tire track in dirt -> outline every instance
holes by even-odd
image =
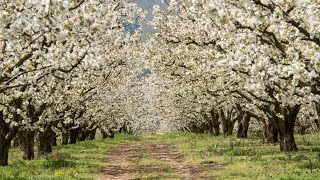
[[[112,180],[117,179],[119,180],[142,179],[144,178],[137,178],[137,174],[148,174],[152,173],[162,175],[160,174],[166,172],[174,174],[178,176],[167,177],[164,179],[212,179],[208,173],[202,173],[208,170],[218,170],[222,168],[222,165],[212,164],[204,164],[190,165],[186,163],[184,158],[173,145],[160,141],[140,141],[138,142],[123,144],[119,145],[113,148],[109,151],[109,155],[107,159],[109,165],[104,168],[103,173],[99,177],[99,179],[108,179]],[[154,160],[157,162],[163,162],[164,165],[160,166],[154,164],[146,165],[139,165],[139,161],[144,158]]]

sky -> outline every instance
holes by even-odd
[[[138,6],[143,8],[147,10],[148,10],[147,19],[152,19],[152,10],[154,5],[158,5],[163,8],[165,8],[167,5],[161,2],[161,0],[132,0],[132,2],[136,3]]]
[[[148,20],[152,20],[153,18],[152,10],[154,5],[159,5],[161,9],[162,8],[165,9],[167,5],[160,0],[131,0],[131,2],[135,3],[140,7],[148,11],[147,16],[146,14],[146,19]],[[151,33],[155,32],[154,28],[151,26],[147,25],[143,25],[142,28],[145,33]],[[140,26],[138,25],[140,24],[132,24],[128,26],[127,25],[126,29],[131,32],[134,33],[135,29]],[[171,1],[169,0],[168,0],[166,1]]]

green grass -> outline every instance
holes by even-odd
[[[298,152],[290,153],[286,153],[280,152],[278,145],[265,145],[261,143],[261,137],[251,133],[249,139],[239,139],[234,136],[226,137],[221,136],[215,137],[205,134],[182,133],[173,133],[148,137],[149,139],[158,140],[163,140],[174,144],[185,157],[188,163],[193,164],[204,164],[213,163],[222,164],[225,166],[220,170],[212,170],[210,173],[214,179],[298,179],[320,179],[320,133],[316,133],[303,135],[296,135],[296,140],[299,150]]]
[[[168,179],[177,178],[178,180],[179,176],[175,173],[176,169],[166,162],[159,160],[154,159],[146,154],[141,154],[141,155],[137,161],[130,164],[132,166],[138,167],[139,171],[135,174],[135,179]],[[146,169],[143,167],[153,167],[154,169],[150,172]]]
[[[109,148],[118,144],[141,140],[140,137],[125,135],[127,134],[117,134],[115,139],[103,139],[92,141],[86,141],[71,145],[61,145],[54,147],[54,154],[44,157],[36,157],[36,160],[30,161],[25,161],[21,160],[22,155],[20,149],[11,149],[9,157],[9,166],[5,167],[0,167],[0,179],[10,179],[14,180],[18,179],[25,180],[37,179],[41,180],[52,179],[56,180],[61,179],[95,179],[97,173],[100,173],[107,162],[106,161],[107,153]]]
[[[106,160],[108,149],[122,143],[127,143],[137,141],[163,141],[175,145],[184,157],[187,163],[195,165],[200,164],[222,164],[223,168],[219,170],[208,169],[206,173],[209,173],[213,179],[281,179],[285,180],[298,179],[320,179],[320,133],[315,133],[295,136],[299,151],[292,153],[286,153],[280,152],[278,145],[265,145],[261,143],[261,138],[254,134],[250,134],[247,140],[238,139],[234,136],[226,137],[221,136],[215,137],[205,134],[198,134],[177,132],[168,134],[139,137],[122,134],[117,134],[115,139],[110,139],[80,142],[74,145],[58,146],[54,148],[54,153],[47,157],[42,157],[32,161],[21,161],[22,155],[20,149],[12,149],[10,153],[10,161],[8,167],[0,167],[0,179],[88,179],[95,179],[97,176],[108,163]],[[169,168],[168,164],[142,155],[138,162],[137,166],[156,166],[159,171],[149,173],[137,172],[135,177],[145,179],[160,179],[175,178],[179,179],[175,171]]]

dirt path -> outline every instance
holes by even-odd
[[[99,177],[99,179],[119,179],[123,180],[132,179],[202,179],[210,179],[210,175],[207,171],[220,169],[221,165],[210,164],[192,165],[188,165],[183,157],[174,146],[160,141],[141,141],[132,143],[119,145],[111,149],[107,160],[109,165],[104,168],[104,172]]]

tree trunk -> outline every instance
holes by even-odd
[[[77,128],[73,128],[75,129],[70,129],[70,139],[69,144],[75,144],[77,141],[79,133],[79,129]]]
[[[68,143],[69,138],[69,134],[67,130],[66,132],[64,132],[62,133],[62,137],[61,144],[63,145],[67,145]]]
[[[268,124],[265,119],[261,118],[260,118],[259,122],[262,124],[261,126],[263,133],[262,131],[263,135],[263,143],[275,143],[279,142],[278,139],[278,131],[275,124],[274,125],[274,121],[269,120]]]
[[[90,140],[94,140],[96,135],[96,128],[94,129],[90,131],[89,130],[89,135],[88,139]]]
[[[214,109],[213,109],[210,111],[211,117],[213,128],[213,133],[216,137],[217,136],[220,134],[220,122],[218,121],[219,117],[219,114],[214,111]]]
[[[40,155],[49,154],[47,153],[52,153],[52,146],[53,146],[56,135],[54,131],[53,131],[51,127],[57,125],[55,124],[48,124],[45,129],[44,132],[40,132],[39,135],[39,143],[38,154]]]
[[[49,133],[44,132],[40,132],[39,135],[39,143],[38,154],[40,155],[49,154],[47,153],[52,153],[52,143],[51,138],[49,134]]]
[[[3,111],[0,110],[0,166],[7,166],[8,164],[9,149],[11,145],[11,142],[15,137],[18,132],[18,128],[16,127],[11,127],[5,122],[3,114]],[[15,121],[18,121],[18,117],[19,118],[21,117],[17,114],[13,114],[15,115],[13,117]]]
[[[213,134],[213,128],[211,126],[211,122],[207,114],[203,114],[203,116],[205,120],[206,121],[202,123],[203,128],[205,132],[206,133]]]
[[[113,130],[109,130],[110,134],[111,135],[108,137],[113,138],[115,137]]]
[[[85,141],[88,136],[87,133],[86,129],[81,129],[81,132],[79,134],[79,139],[78,137],[79,141]]]
[[[244,134],[243,138],[247,138],[248,136],[248,132],[250,119],[251,117],[247,115],[246,114],[243,124],[244,127],[243,132],[243,136]]]
[[[121,128],[120,126],[119,133],[126,133],[130,134],[127,126],[127,122],[124,122],[124,124],[122,126]]]
[[[279,127],[279,131],[280,149],[282,151],[294,151],[298,150],[295,142],[294,135],[294,122],[289,122],[287,121],[282,124],[283,123],[278,123],[281,124]],[[283,124],[284,124],[286,125],[283,126]]]
[[[229,127],[227,133],[228,137],[229,136],[233,135],[233,133],[235,122],[233,122],[229,120]]]
[[[213,129],[213,123],[211,118],[209,118],[209,116],[205,113],[203,113],[203,118],[204,116],[205,122],[203,124],[203,128],[206,134],[207,133],[208,133],[212,135],[214,134]]]
[[[10,143],[7,142],[4,137],[1,137],[0,140],[0,166],[7,166],[8,164],[8,157],[9,153]]]
[[[101,127],[100,131],[102,135],[103,140],[104,139],[108,138],[108,135],[106,131],[102,128]]]
[[[23,159],[26,160],[30,160],[34,159],[34,142],[35,132],[31,131],[26,131],[23,135],[22,139],[23,153],[24,151]]]
[[[315,104],[317,115],[318,118],[314,120],[315,123],[318,130],[320,130],[320,122],[319,124],[320,116],[320,103],[319,102],[315,102]]]
[[[318,130],[320,130],[320,124],[318,119],[315,119],[314,121]]]
[[[220,134],[220,128],[218,124],[217,126],[215,126],[213,127],[214,133],[215,136],[219,136]]]
[[[19,147],[23,152],[24,150],[24,138],[25,136],[23,131],[19,131],[21,132],[18,132],[13,140],[13,147]]]
[[[13,143],[12,147],[16,148],[21,146],[21,144],[22,138],[21,133],[18,133],[14,139],[13,138]]]
[[[243,119],[239,124],[239,128],[237,133],[237,137],[240,138],[247,138],[248,136],[248,130],[249,126],[250,116],[245,115],[243,118]]]
[[[222,127],[223,133],[225,136],[232,135],[232,132],[230,135],[230,130],[229,130],[231,125],[229,120],[226,118],[223,110],[220,110],[220,112],[219,116],[221,117]]]
[[[238,126],[237,135],[238,138],[242,138],[243,126],[241,122],[238,122]]]
[[[53,135],[51,139],[52,146],[57,146],[57,136],[53,131],[53,134],[51,135]]]
[[[101,133],[104,139],[107,138],[114,138],[114,132],[111,130],[107,130],[110,132],[108,133],[105,129],[101,129]]]
[[[276,121],[279,132],[280,148],[281,151],[294,151],[298,150],[295,142],[294,135],[294,128],[297,116],[300,109],[300,105],[296,105],[292,107],[284,107],[281,111],[284,116],[284,119],[277,118],[279,119]]]
[[[280,150],[283,151],[294,151],[298,150],[295,142],[294,135],[293,131],[289,131],[291,130],[288,131],[284,134],[279,133],[281,134],[280,137]]]
[[[267,126],[266,133],[265,131],[266,135],[265,143],[275,143],[279,142],[278,138],[278,134],[279,134],[277,129],[275,125],[271,122],[269,122],[269,124]]]
[[[11,142],[14,137],[18,132],[18,130],[16,129],[14,129],[10,132],[6,131],[6,129],[1,129],[1,126],[0,128],[0,166],[7,166],[8,164],[8,160],[10,145],[11,147]],[[2,120],[1,119],[1,117],[0,118],[0,122]],[[1,111],[0,113],[0,117],[1,116],[1,115]],[[2,121],[0,124],[1,125]]]

